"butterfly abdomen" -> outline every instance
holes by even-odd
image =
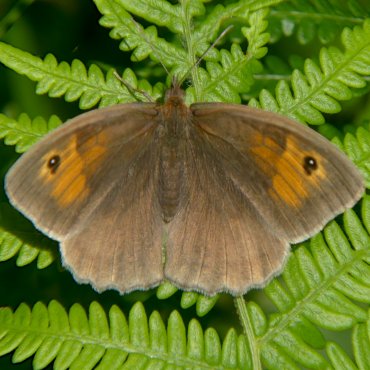
[[[160,141],[161,141],[160,150],[159,179],[159,202],[161,207],[163,220],[167,223],[170,222],[178,211],[184,179],[184,150],[187,134],[187,129],[189,121],[189,109],[185,104],[183,99],[184,95],[182,91],[177,85],[166,94],[165,104],[158,108],[161,116]]]
[[[162,211],[162,218],[167,223],[171,221],[177,211],[179,203],[181,191],[181,186],[183,178],[183,162],[181,159],[182,156],[178,146],[173,143],[167,143],[162,147],[160,161],[159,172],[160,170],[159,178],[160,183],[158,188],[159,190],[159,200]]]

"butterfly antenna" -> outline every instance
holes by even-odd
[[[181,86],[184,81],[191,71],[199,65],[206,55],[233,27],[233,25],[229,25],[216,39],[201,55],[197,60],[187,71],[182,79],[179,79],[174,76],[173,75],[171,79],[171,83],[173,87],[177,86],[177,87]],[[169,77],[171,75],[168,69],[159,57],[152,43],[141,29],[139,24],[136,20],[132,18],[132,22],[136,25],[138,31],[141,35],[144,40],[145,40],[152,50],[153,54],[155,54],[159,62]],[[124,85],[137,100],[137,98],[134,92],[139,90],[134,88],[128,84],[116,73],[115,74]],[[149,101],[152,101],[151,97],[144,91],[140,91]]]
[[[216,39],[201,55],[198,59],[187,71],[182,79],[178,79],[173,75],[171,79],[172,86],[181,86],[186,78],[194,68],[198,67],[201,62],[204,58],[207,53],[213,48],[214,48],[217,43],[233,28],[233,25],[229,25]],[[135,24],[138,30],[141,34],[143,38],[148,44],[152,50],[153,54],[155,54],[159,62],[162,66],[168,76],[170,76],[170,72],[159,57],[153,45],[140,28],[140,26],[132,17],[132,20]]]
[[[146,92],[142,90],[135,88],[122,79],[122,77],[115,71],[114,70],[114,74],[117,79],[126,87],[129,92],[136,100],[140,101],[135,93],[139,93],[143,95],[149,102],[153,102],[153,100],[151,96]],[[133,18],[131,18],[132,21],[143,39],[145,40],[152,50],[153,54],[155,54],[159,62],[162,66],[168,76],[170,76],[170,72],[169,71],[158,56],[158,55],[152,43],[147,37],[140,27],[140,24]],[[176,79],[172,78],[172,82],[173,84]]]
[[[193,69],[197,68],[209,51],[214,48],[217,44],[233,27],[233,25],[229,25],[216,39],[201,55],[193,65],[188,69],[183,78],[179,80],[178,84],[181,85]]]
[[[162,61],[160,57],[159,59],[158,53],[156,51],[155,47],[154,47],[152,42],[148,39],[146,34],[142,30],[140,27],[140,25],[136,20],[132,18],[133,23],[134,23],[137,28],[138,31],[142,37],[147,43],[150,47],[153,53],[156,57],[158,61],[161,65],[167,74],[169,76],[170,76],[170,72],[169,71]]]
[[[153,100],[152,98],[146,91],[138,89],[129,84],[118,74],[116,70],[114,70],[113,73],[116,78],[124,85],[130,94],[131,95],[138,101],[142,101],[138,98],[137,93],[138,93],[144,96],[149,102],[153,102]]]

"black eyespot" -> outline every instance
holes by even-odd
[[[307,174],[307,175],[311,175],[313,171],[314,171],[318,168],[318,164],[315,158],[314,158],[310,156],[306,156],[304,159],[304,161],[303,165],[304,169]]]
[[[59,155],[53,155],[48,161],[47,166],[50,170],[50,171],[53,175],[57,170],[60,164],[61,160],[61,159]]]

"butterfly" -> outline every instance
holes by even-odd
[[[164,103],[130,103],[91,111],[78,116],[47,135],[20,158],[6,175],[6,190],[11,203],[27,217],[44,233],[59,242],[63,263],[72,273],[77,281],[90,283],[96,290],[115,289],[122,293],[155,287],[166,279],[183,290],[194,290],[210,296],[221,291],[240,296],[255,287],[261,287],[281,271],[287,259],[291,244],[303,241],[316,233],[331,219],[356,203],[364,191],[363,177],[349,159],[337,148],[315,131],[281,115],[240,105],[219,103],[197,103],[187,106],[184,102],[184,92],[176,84],[168,92]]]

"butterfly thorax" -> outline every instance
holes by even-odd
[[[159,179],[159,200],[162,211],[162,217],[165,222],[170,222],[178,210],[184,177],[184,156],[186,141],[189,120],[191,116],[189,108],[185,104],[183,99],[184,93],[180,88],[175,86],[167,92],[166,97],[165,104],[160,107],[160,111],[162,116],[162,127],[160,151]]]
[[[187,117],[189,117],[190,112],[188,107],[184,104],[184,92],[179,86],[174,86],[166,92],[165,100],[164,104],[160,106],[162,117],[162,123],[165,131],[168,135],[168,139],[180,137],[184,135],[185,123]]]

